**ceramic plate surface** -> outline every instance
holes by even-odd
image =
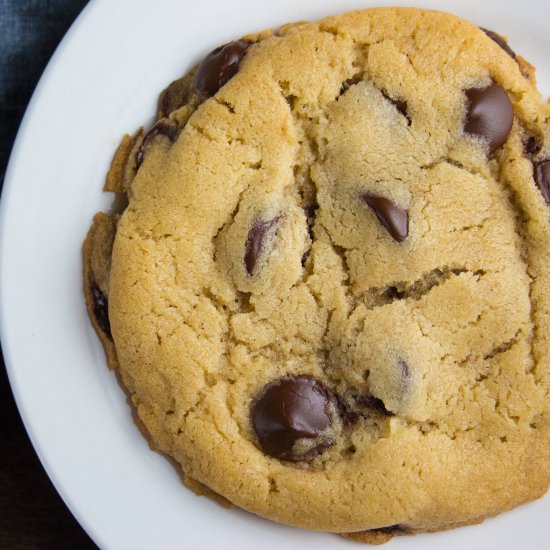
[[[2,345],[13,390],[28,432],[46,470],[73,514],[102,549],[248,548],[333,550],[359,548],[357,544],[334,535],[310,532],[274,524],[234,508],[227,510],[207,498],[199,498],[182,486],[176,469],[162,456],[150,450],[134,424],[123,392],[106,365],[103,351],[87,319],[82,292],[81,245],[94,213],[108,207],[112,198],[101,193],[104,177],[121,135],[152,119],[159,92],[216,46],[248,32],[374,5],[413,5],[450,11],[510,37],[512,47],[537,67],[539,87],[546,96],[550,93],[550,4],[544,0],[524,2],[514,0],[379,2],[348,0],[282,0],[263,2],[256,0],[93,0],[71,28],[46,70],[24,118],[10,162],[1,203],[0,302]],[[394,539],[386,548],[393,550],[429,548],[467,549],[547,549],[550,538],[550,500],[549,496],[479,525],[442,533]]]

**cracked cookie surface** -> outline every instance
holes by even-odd
[[[534,87],[533,71],[499,36],[447,14],[414,9],[365,10],[248,37],[215,50],[195,71],[170,85],[160,98],[157,122],[148,132],[125,138],[114,159],[105,190],[127,193],[129,202],[120,217],[97,216],[85,248],[85,277],[89,313],[154,445],[179,460],[184,473],[239,506],[270,519],[305,528],[347,533],[358,540],[381,543],[394,535],[443,529],[477,521],[543,495],[550,480],[549,356],[550,208],[550,110]]]

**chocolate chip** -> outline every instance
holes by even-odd
[[[94,285],[91,289],[94,315],[100,328],[108,337],[112,339],[110,323],[108,312],[108,301],[105,295],[100,291],[98,287]]]
[[[208,54],[198,67],[194,82],[194,88],[197,93],[204,97],[211,97],[237,73],[241,59],[243,58],[250,44],[250,43],[244,40],[239,40],[224,45],[217,48]]]
[[[267,385],[252,407],[252,423],[262,450],[267,454],[276,458],[291,461],[309,460],[332,445],[333,441],[327,438],[323,434],[332,424],[330,405],[335,403],[335,397],[325,385],[310,376],[300,376],[282,378]],[[295,448],[295,444],[301,439],[312,440],[304,451]]]
[[[473,88],[466,90],[468,105],[464,129],[469,134],[481,138],[487,142],[491,154],[506,141],[512,127],[513,119],[513,112],[511,103],[507,94],[498,84],[493,83],[483,88]]]
[[[253,275],[257,261],[262,252],[265,238],[270,229],[276,224],[279,219],[278,216],[268,221],[259,220],[255,221],[249,231],[245,249],[244,261],[246,269],[249,275]]]
[[[506,40],[502,36],[495,32],[484,28],[479,27],[483,32],[503,49],[512,59],[516,60],[516,55],[514,51],[510,48]]]
[[[192,73],[174,81],[160,94],[157,107],[157,118],[159,119],[168,117],[169,114],[186,104],[190,99],[192,91],[192,84],[194,73]]]
[[[523,143],[525,153],[529,155],[535,155],[542,149],[542,144],[533,136],[529,136]]]
[[[387,198],[366,193],[362,193],[361,197],[374,212],[376,216],[381,223],[387,230],[395,241],[400,242],[404,241],[408,235],[408,210],[399,207]]]
[[[155,137],[161,135],[165,136],[173,142],[177,136],[177,125],[175,122],[165,119],[164,119],[157,122],[145,135],[136,154],[136,169],[139,169],[144,159],[145,151]]]
[[[534,170],[534,177],[535,181],[541,192],[546,202],[546,203],[550,205],[550,159],[547,159],[533,164]]]

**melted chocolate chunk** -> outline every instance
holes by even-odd
[[[525,153],[529,155],[535,155],[541,150],[542,146],[540,142],[533,136],[529,136],[523,143]]]
[[[514,51],[510,47],[505,39],[497,33],[493,31],[480,27],[483,32],[503,49],[512,59],[516,60],[516,55]]]
[[[217,48],[208,54],[198,67],[194,82],[194,88],[197,93],[204,97],[211,97],[238,72],[239,65],[247,50],[251,43],[244,40],[239,40],[224,45]]]
[[[267,454],[279,459],[291,461],[307,460],[315,457],[333,444],[332,440],[322,438],[323,432],[331,426],[330,404],[336,402],[334,395],[320,382],[309,376],[283,378],[268,384],[252,408],[252,423],[262,450]],[[297,440],[304,439],[320,439],[317,444],[313,441],[313,446],[304,453],[297,453],[294,447]]]
[[[253,275],[257,261],[262,252],[265,238],[270,229],[275,225],[279,218],[278,216],[270,220],[266,221],[259,220],[255,221],[249,231],[245,249],[244,261],[246,269],[249,275]]]
[[[547,159],[533,164],[534,170],[534,177],[535,181],[541,192],[546,202],[546,203],[550,205],[550,159]]]
[[[145,151],[155,137],[161,135],[165,136],[173,142],[177,136],[177,124],[168,120],[160,120],[146,133],[136,154],[136,169],[139,169],[144,159]]]
[[[108,301],[105,295],[100,291],[98,287],[94,285],[91,289],[94,315],[100,328],[108,337],[112,339],[110,323],[108,312]]]
[[[361,197],[374,212],[380,222],[390,234],[395,241],[400,242],[404,241],[408,235],[408,210],[399,207],[387,198],[366,193],[362,193]]]
[[[187,75],[172,82],[161,94],[158,101],[157,110],[157,119],[166,118],[172,112],[187,104],[191,96],[192,90],[192,79],[191,75]]]
[[[498,84],[493,83],[483,88],[472,88],[465,91],[468,101],[468,106],[464,129],[469,134],[481,138],[487,142],[491,154],[506,141],[512,127],[513,119],[513,111],[511,103],[507,94]]]

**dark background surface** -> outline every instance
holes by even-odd
[[[0,449],[0,549],[91,549],[96,547],[79,525],[64,504],[46,475],[28,439],[13,399],[2,359],[0,367],[0,415],[2,430]],[[0,0],[0,188],[3,183],[6,166],[14,139],[26,106],[39,79],[49,59],[68,28],[86,4],[87,0]]]

